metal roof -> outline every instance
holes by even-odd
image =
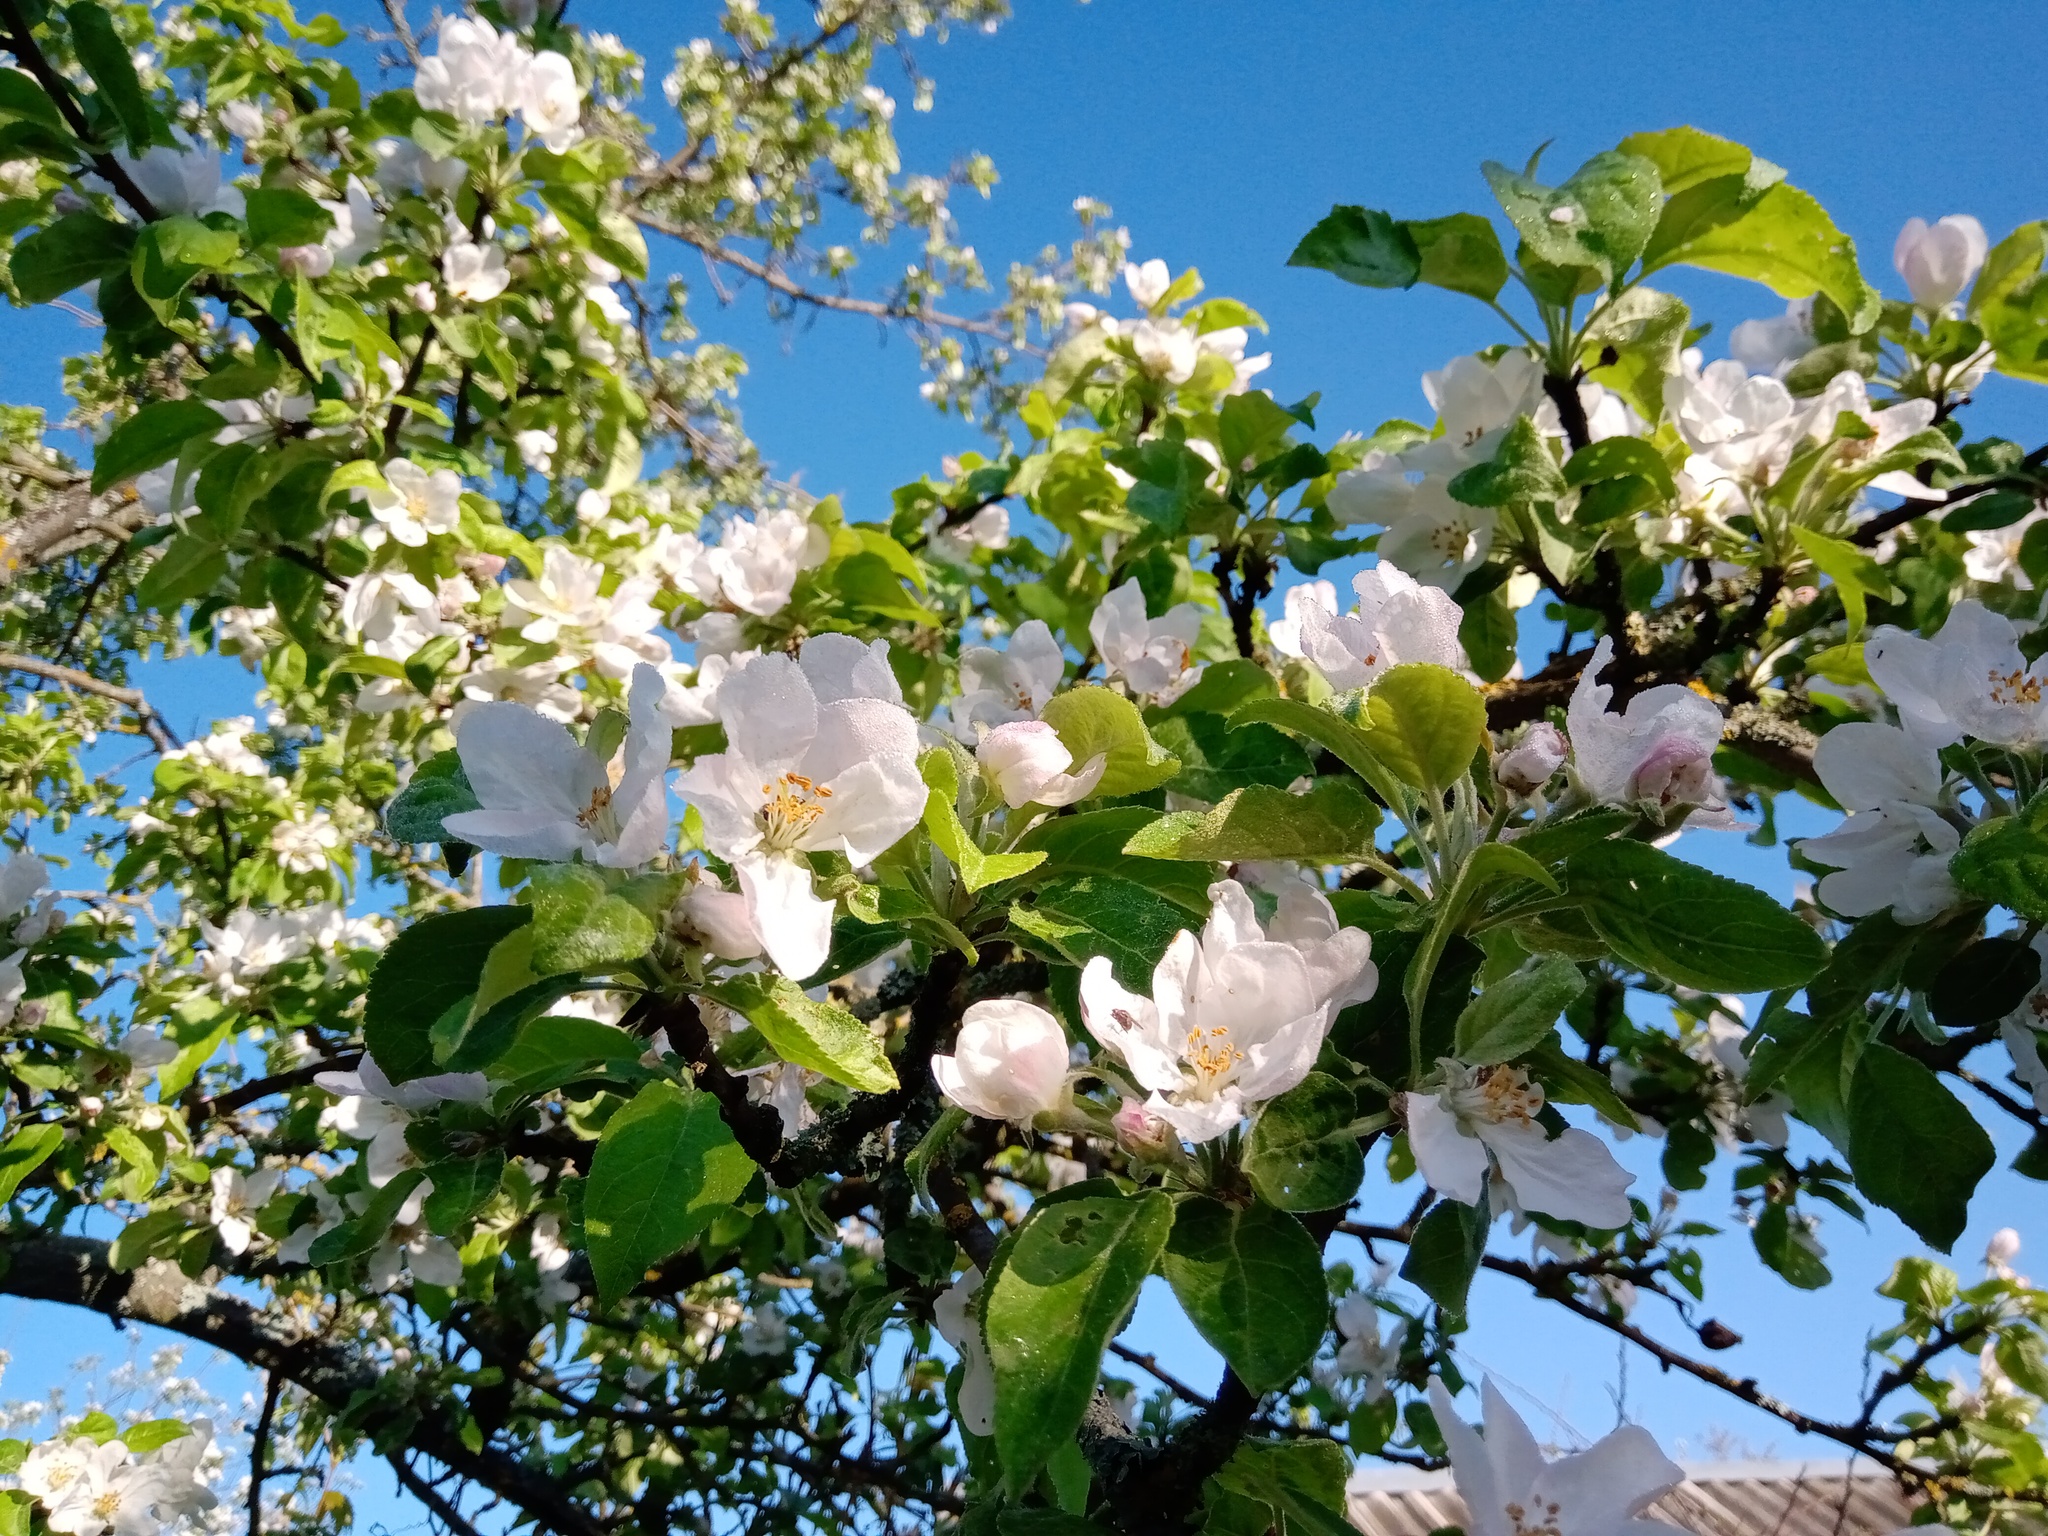
[[[1912,1510],[1892,1477],[1871,1464],[1836,1461],[1726,1461],[1683,1465],[1688,1481],[1644,1513],[1701,1536],[1883,1536],[1908,1524]],[[1423,1536],[1447,1526],[1465,1526],[1467,1512],[1448,1471],[1374,1467],[1357,1470],[1347,1487],[1350,1521],[1368,1536]]]

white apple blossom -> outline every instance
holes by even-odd
[[[1879,458],[1900,443],[1932,426],[1937,406],[1933,400],[1924,398],[1903,399],[1881,407],[1872,404],[1865,379],[1853,370],[1836,373],[1824,390],[1807,405],[1803,420],[1806,441],[1824,443],[1834,438],[1841,415],[1854,415],[1868,431],[1868,436],[1839,438],[1831,451],[1835,465],[1853,469],[1858,461]],[[1909,469],[1892,469],[1869,480],[1870,488],[1912,498],[1940,500],[1944,493],[1921,482]]]
[[[1813,329],[1813,297],[1789,300],[1782,316],[1743,321],[1732,329],[1729,340],[1731,356],[1749,371],[1781,377],[1816,344]]]
[[[1390,1379],[1398,1368],[1407,1330],[1407,1319],[1399,1319],[1383,1330],[1381,1310],[1369,1294],[1355,1291],[1341,1299],[1334,1308],[1334,1320],[1341,1340],[1335,1361],[1338,1373],[1362,1379],[1365,1401],[1375,1403],[1386,1396]]]
[[[1221,358],[1231,365],[1234,377],[1231,385],[1225,391],[1226,395],[1242,393],[1256,375],[1267,370],[1271,364],[1271,353],[1246,357],[1249,334],[1244,326],[1228,326],[1201,333],[1197,338],[1197,346],[1200,353]],[[1194,440],[1189,445],[1198,451],[1208,445],[1200,440]]]
[[[393,191],[416,190],[443,196],[451,195],[465,183],[469,172],[468,164],[456,156],[440,157],[430,155],[411,139],[385,139],[377,140],[372,149],[379,162],[376,178],[380,187]]]
[[[154,1479],[154,1506],[159,1516],[169,1519],[199,1514],[214,1508],[220,1502],[207,1485],[216,1459],[212,1445],[213,1423],[201,1417],[188,1423],[187,1433],[140,1457],[143,1468]]]
[[[384,485],[367,490],[363,496],[373,518],[398,544],[416,548],[424,545],[430,536],[453,534],[460,525],[462,478],[451,469],[441,468],[430,471],[408,459],[395,459],[382,466]]]
[[[1997,1230],[1988,1241],[1985,1252],[1985,1266],[1989,1277],[2007,1280],[2022,1280],[2013,1267],[2013,1262],[2021,1251],[2022,1239],[2018,1231],[2009,1226]]]
[[[1943,816],[1945,775],[1935,749],[1895,726],[1849,721],[1823,735],[1814,755],[1814,770],[1830,794],[1850,815],[1835,831],[1800,842],[1803,855],[1834,870],[1820,880],[1817,894],[1826,905],[1848,917],[1861,917],[1889,907],[1896,921],[1912,926],[1933,920],[1962,899],[1947,869],[1961,842],[1961,831]]]
[[[214,434],[214,442],[224,445],[245,443],[259,446],[280,443],[296,436],[324,436],[321,429],[305,430],[317,403],[311,395],[284,395],[281,390],[270,390],[259,397],[218,401],[214,407],[228,423]]]
[[[1443,434],[1402,457],[1409,467],[1447,474],[1490,459],[1507,428],[1521,415],[1535,416],[1545,405],[1542,364],[1528,351],[1514,348],[1491,363],[1474,354],[1454,358],[1444,368],[1422,375],[1422,391],[1440,418]]]
[[[264,111],[257,101],[246,98],[239,98],[221,105],[219,109],[220,122],[233,136],[246,142],[260,138],[267,129],[267,121]]]
[[[1138,320],[1127,332],[1137,364],[1146,373],[1171,385],[1185,384],[1192,376],[1201,355],[1198,339],[1191,328],[1175,319],[1147,319]]]
[[[953,565],[965,565],[976,549],[1000,550],[1007,547],[1010,537],[1010,517],[1007,509],[998,504],[981,508],[963,524],[955,528],[940,528],[932,534],[926,549],[932,557]]]
[[[1172,283],[1172,275],[1166,261],[1155,258],[1140,264],[1124,264],[1122,276],[1131,300],[1141,309],[1150,312],[1161,303]]]
[[[1134,577],[1108,593],[1090,619],[1089,632],[1110,677],[1122,677],[1135,694],[1174,696],[1191,684],[1202,669],[1191,662],[1191,651],[1199,636],[1202,610],[1191,602],[1176,605],[1159,619],[1148,619],[1145,594]]]
[[[797,578],[806,570],[822,565],[830,553],[830,533],[794,509],[782,508],[754,519],[736,518],[727,523],[716,546],[706,546],[692,536],[677,536],[665,572],[679,589],[709,606],[729,608],[761,617],[773,616],[788,604]]]
[[[368,187],[356,176],[347,179],[342,200],[322,200],[322,205],[333,217],[335,223],[323,240],[334,264],[345,268],[356,265],[383,241],[384,221]]]
[[[1636,1177],[1622,1169],[1600,1138],[1574,1126],[1552,1140],[1535,1117],[1545,1102],[1543,1092],[1518,1066],[1473,1068],[1447,1058],[1438,1062],[1443,1082],[1435,1092],[1408,1092],[1400,1099],[1415,1162],[1430,1186],[1449,1199],[1477,1205],[1485,1191],[1490,1163],[1497,1168],[1518,1208],[1603,1230],[1626,1226],[1631,1214],[1626,1191]]]
[[[1895,268],[1905,280],[1915,305],[1938,313],[1952,304],[1970,284],[1984,263],[1990,243],[1979,220],[1969,215],[1948,215],[1930,225],[1919,216],[1907,220],[1896,240],[1893,255]]]
[[[207,946],[200,956],[202,975],[223,1001],[232,1002],[249,996],[253,985],[275,967],[302,957],[307,951],[307,938],[292,914],[260,913],[246,907],[235,910],[224,924],[217,926],[200,917],[196,925]]]
[[[443,254],[442,269],[448,292],[453,298],[470,303],[486,303],[506,292],[511,280],[503,249],[495,243],[463,240],[451,244]]]
[[[939,1090],[953,1104],[985,1119],[1025,1122],[1059,1104],[1069,1064],[1069,1046],[1062,1026],[1046,1009],[1017,999],[993,999],[972,1003],[963,1014],[954,1054],[934,1054],[930,1066]]]
[[[1681,371],[1666,378],[1662,389],[1668,418],[1693,452],[1685,470],[1702,484],[1727,483],[1730,495],[1746,496],[1777,481],[1806,430],[1809,414],[1777,377],[1752,373],[1740,362],[1729,358],[1699,367],[1689,359]]]
[[[1328,583],[1315,583],[1307,600],[1295,604],[1295,589],[1287,595],[1289,618],[1272,629],[1274,644],[1286,654],[1310,660],[1339,691],[1366,687],[1393,665],[1421,662],[1462,670],[1467,663],[1458,636],[1463,611],[1442,589],[1421,584],[1385,559],[1352,579],[1359,606],[1350,614],[1335,613],[1334,594]],[[1328,607],[1324,606],[1324,592],[1330,592]]]
[[[1940,630],[1930,639],[1887,625],[1872,628],[1865,645],[1865,659],[1873,680],[1895,707],[1905,731],[1935,749],[1970,736],[1997,746],[2027,749],[2048,738],[2048,709],[2044,709],[2044,687],[2048,687],[2048,657],[2029,663],[2018,646],[2019,631],[2011,620],[1970,599],[1956,603]]]
[[[527,59],[518,77],[516,107],[527,129],[556,154],[564,152],[582,136],[578,124],[585,96],[570,59],[559,53],[544,50]]]
[[[247,1174],[234,1167],[217,1167],[211,1172],[209,1218],[227,1252],[238,1256],[247,1252],[255,1236],[254,1219],[278,1188],[282,1173],[276,1169],[260,1169]]]
[[[61,924],[57,895],[48,889],[48,871],[44,861],[25,849],[14,853],[0,869],[0,926],[9,927],[14,942],[25,947],[38,943]]]
[[[1716,825],[1713,813],[1725,813],[1726,803],[1711,762],[1725,723],[1713,702],[1681,684],[1664,684],[1636,693],[1622,713],[1611,710],[1612,688],[1595,680],[1613,662],[1613,640],[1603,635],[1579,678],[1566,713],[1576,782],[1593,801],[1606,804],[1650,804],[1660,813],[1684,806],[1697,807],[1692,825]]]
[[[396,1288],[404,1272],[409,1272],[416,1283],[455,1288],[462,1282],[462,1265],[458,1250],[446,1239],[435,1234],[423,1223],[423,1204],[434,1190],[430,1180],[423,1180],[410,1192],[390,1228],[366,1262],[368,1289],[379,1294]]]
[[[1192,1142],[1210,1141],[1235,1127],[1250,1109],[1299,1083],[1312,1066],[1335,1011],[1372,995],[1378,980],[1368,933],[1340,927],[1326,897],[1305,885],[1283,893],[1272,922],[1262,928],[1247,892],[1234,880],[1211,885],[1212,912],[1200,936],[1183,929],[1155,968],[1151,998],[1129,992],[1116,981],[1107,958],[1097,956],[1082,971],[1081,995],[1084,1023],[1097,1041],[1122,1062],[1137,1086],[1150,1094],[1143,1105]]]
[[[559,447],[557,433],[551,429],[535,429],[520,430],[514,434],[514,444],[525,463],[545,475],[550,473],[551,463]]]
[[[11,1024],[17,1016],[26,992],[26,981],[22,954],[14,953],[0,960],[0,1025]]]
[[[641,664],[657,664],[673,659],[665,643],[651,632],[661,619],[649,600],[656,590],[653,578],[631,577],[618,582],[609,594],[602,589],[608,572],[603,565],[558,545],[546,548],[539,577],[506,582],[503,626],[533,645],[558,645],[571,652],[589,655],[605,676],[624,679]]]
[[[562,1240],[560,1216],[553,1212],[545,1212],[535,1218],[529,1234],[529,1250],[535,1264],[538,1280],[535,1298],[544,1312],[572,1304],[582,1295],[581,1289],[567,1273],[575,1257],[574,1251]]]
[[[521,667],[486,666],[467,672],[460,683],[463,699],[450,714],[450,725],[459,728],[460,721],[476,703],[497,700],[511,701],[530,707],[545,718],[564,723],[576,720],[582,711],[585,695],[561,679],[562,659],[540,661]]]
[[[671,755],[670,728],[660,711],[666,683],[654,666],[637,666],[629,687],[629,726],[622,745],[603,758],[558,724],[521,705],[505,702],[481,703],[465,714],[457,729],[457,750],[481,808],[446,817],[447,831],[482,849],[511,857],[561,861],[580,853],[589,861],[612,868],[637,868],[657,856],[670,830],[665,779]]]
[[[741,891],[727,891],[714,873],[700,869],[671,908],[671,924],[683,937],[698,942],[718,958],[742,963],[760,957],[765,951],[748,899]]]
[[[1483,1437],[1459,1418],[1453,1400],[1439,1379],[1431,1378],[1428,1391],[1435,1418],[1448,1447],[1456,1486],[1468,1510],[1468,1536],[1533,1536],[1538,1531],[1558,1536],[1684,1536],[1678,1527],[1640,1517],[1654,1502],[1684,1482],[1684,1472],[1664,1455],[1649,1432],[1638,1425],[1623,1425],[1584,1450],[1548,1462],[1525,1424],[1489,1378],[1481,1385],[1485,1432]]]
[[[500,33],[486,21],[450,14],[440,23],[435,54],[420,63],[413,86],[420,106],[429,111],[444,111],[467,123],[483,123],[521,106],[525,73],[530,55],[513,32]]]
[[[268,774],[268,766],[260,755],[246,745],[244,738],[255,731],[254,717],[242,716],[215,723],[209,735],[164,754],[165,761],[181,760],[243,776],[262,777]]]
[[[983,775],[993,783],[1011,810],[1030,804],[1052,807],[1071,805],[1093,794],[1107,767],[1107,753],[1097,753],[1072,774],[1073,757],[1053,726],[1037,719],[1007,722],[984,732],[975,753]]]
[[[952,704],[948,721],[953,732],[962,741],[972,746],[979,738],[978,728],[1036,719],[1065,677],[1066,655],[1046,624],[1039,620],[1029,620],[1017,627],[1004,651],[984,646],[963,647],[959,661],[961,697]]]
[[[736,1345],[742,1354],[758,1357],[780,1356],[788,1352],[790,1328],[787,1318],[779,1309],[765,1306],[756,1310],[740,1328]]]
[[[817,1123],[817,1113],[808,1100],[808,1090],[824,1080],[821,1074],[791,1062],[775,1061],[736,1073],[747,1080],[749,1102],[766,1104],[779,1114],[784,1138],[794,1138]]]
[[[974,1303],[984,1278],[980,1268],[969,1265],[933,1303],[933,1325],[960,1356],[962,1376],[957,1393],[958,1412],[963,1426],[973,1434],[984,1436],[993,1434],[996,1399],[995,1377]]]
[[[752,657],[729,673],[717,699],[729,751],[697,759],[678,784],[699,810],[710,851],[732,863],[770,959],[788,976],[806,978],[823,963],[829,950],[834,904],[813,895],[808,851],[840,850],[856,865],[866,864],[895,843],[921,819],[928,792],[916,764],[918,733],[888,662],[885,641],[866,647],[848,635],[824,634],[806,639],[796,660],[779,653]]]
[[[482,1073],[450,1073],[425,1076],[395,1085],[367,1053],[352,1070],[316,1073],[315,1083],[341,1101],[323,1110],[319,1124],[348,1138],[368,1143],[364,1170],[370,1186],[378,1189],[418,1160],[406,1141],[405,1130],[413,1115],[446,1101],[480,1105],[488,1097],[489,1085]]]
[[[2043,980],[2000,1024],[2000,1035],[2013,1061],[2015,1077],[2029,1092],[2038,1111],[2048,1114],[2048,980]],[[2048,972],[2048,934],[2038,934],[2031,943]]]
[[[342,834],[325,812],[316,811],[309,817],[302,808],[295,808],[291,818],[279,822],[272,830],[269,841],[283,868],[298,873],[317,873],[328,868],[335,852],[344,843]]]
[[[2015,522],[1999,528],[1969,530],[1966,536],[1971,546],[1963,554],[1964,571],[1971,580],[1988,584],[1999,584],[2009,579],[2018,591],[2032,591],[2035,585],[2020,563],[2021,546],[2031,529],[2048,518],[2048,512],[2038,504]]]
[[[48,1528],[65,1536],[158,1536],[163,1525],[151,1508],[160,1495],[160,1480],[151,1470],[134,1464],[126,1446],[116,1438],[94,1447],[87,1441],[80,1452],[75,1471],[56,1492],[46,1496]]]
[[[1357,466],[1338,475],[1325,501],[1333,517],[1343,525],[1374,524],[1385,529],[1378,546],[1379,559],[1413,575],[1421,582],[1447,591],[1454,590],[1488,554],[1498,515],[1496,509],[1468,506],[1449,495],[1447,474],[1429,473],[1411,480],[1404,459],[1375,450]]]
[[[112,156],[151,204],[157,217],[197,216],[220,211],[240,218],[244,210],[244,194],[231,183],[224,184],[220,156],[211,147],[193,146],[181,138],[177,146],[154,145],[137,158],[117,149]],[[83,179],[96,190],[111,193],[113,188],[94,174]]]
[[[304,244],[279,248],[277,260],[279,270],[284,276],[314,279],[326,276],[334,267],[335,259],[333,252],[324,245]]]

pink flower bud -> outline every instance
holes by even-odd
[[[1632,799],[1653,802],[1666,809],[1678,805],[1706,805],[1717,801],[1710,751],[1696,740],[1673,733],[1659,738],[1634,770],[1628,790]]]
[[[1503,787],[1517,794],[1530,794],[1541,788],[1563,764],[1570,750],[1564,734],[1546,722],[1537,722],[1526,731],[1519,743],[1496,759],[1493,775]]]
[[[1178,1136],[1171,1124],[1148,1108],[1139,1100],[1125,1098],[1112,1120],[1119,1144],[1130,1155],[1146,1160],[1159,1160],[1178,1147]]]
[[[281,248],[278,253],[278,265],[280,272],[286,276],[316,278],[325,276],[333,268],[334,254],[322,245],[299,245]]]
[[[931,1066],[935,1080],[948,1101],[983,1118],[1022,1121],[1056,1107],[1062,1098],[1068,1070],[1069,1050],[1064,1029],[1050,1013],[1035,1005],[1011,998],[975,1002],[964,1013],[954,1055],[934,1055]]]

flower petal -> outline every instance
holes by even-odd
[[[1464,1133],[1456,1119],[1433,1094],[1409,1093],[1402,1096],[1410,1146],[1417,1166],[1430,1186],[1447,1197],[1469,1205],[1477,1205],[1484,1190],[1487,1172],[1486,1149],[1479,1140]]]
[[[798,980],[808,978],[824,964],[830,950],[834,903],[818,899],[813,893],[811,869],[791,858],[750,856],[737,862],[734,869],[769,958],[785,975]]]

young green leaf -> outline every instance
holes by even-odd
[[[1109,797],[1139,794],[1165,783],[1179,771],[1180,763],[1153,740],[1135,706],[1128,700],[1101,687],[1080,687],[1054,696],[1044,707],[1041,718],[1052,726],[1078,766],[1104,753],[1108,761],[1096,793]]]
[[[1426,663],[1407,663],[1391,669],[1374,682],[1365,703],[1365,742],[1371,754],[1415,788],[1444,789],[1457,782],[1472,762],[1486,734],[1485,702],[1477,689],[1450,669]]]
[[[1546,1039],[1561,1012],[1586,989],[1584,975],[1569,960],[1553,957],[1525,970],[1518,971],[1486,987],[1462,1012],[1456,1026],[1457,1057],[1476,1067],[1512,1061]]]
[[[1159,1261],[1174,1222],[1173,1200],[1158,1190],[1132,1196],[1098,1192],[1103,1186],[1088,1184],[1038,1202],[1005,1249],[984,1289],[984,1331],[996,1382],[995,1439],[1006,1482],[1013,1489],[1028,1488],[1045,1462],[1078,1428],[1095,1390],[1103,1353],[1136,1302],[1142,1283]]]
[[[853,1088],[871,1092],[885,1092],[898,1086],[897,1074],[872,1032],[849,1012],[831,1003],[814,1001],[789,978],[745,974],[705,987],[705,992],[738,1011],[759,1030],[777,1056]]]
[[[498,941],[533,918],[529,907],[492,906],[429,916],[400,933],[384,952],[372,974],[364,1006],[364,1038],[371,1055],[392,1082],[400,1083],[441,1070],[433,1052],[432,1027],[445,1013],[475,992],[488,955]]]
[[[1300,796],[1277,788],[1254,786],[1234,791],[1209,812],[1172,812],[1147,826],[1124,845],[1124,854],[1145,858],[1210,862],[1283,859],[1319,864],[1345,863],[1371,853],[1380,811],[1352,779],[1319,779]]]
[[[1329,1300],[1319,1247],[1295,1217],[1259,1202],[1239,1207],[1197,1194],[1176,1203],[1173,1229],[1161,1261],[1162,1270],[1197,1331],[1220,1353],[1254,1394],[1277,1390],[1293,1380],[1313,1357],[1329,1327]]]
[[[1351,1124],[1358,1118],[1356,1094],[1337,1079],[1312,1071],[1302,1082],[1264,1106],[1245,1144],[1243,1168],[1255,1191],[1269,1204],[1285,1211],[1323,1211],[1345,1203],[1358,1189],[1364,1173],[1364,1155]]]
[[[758,1170],[721,1119],[716,1100],[710,1095],[666,1081],[649,1082],[607,1122],[591,1162],[583,1213],[591,1266],[601,1301],[613,1305],[639,1284],[646,1270],[677,1252],[739,1198]]]

